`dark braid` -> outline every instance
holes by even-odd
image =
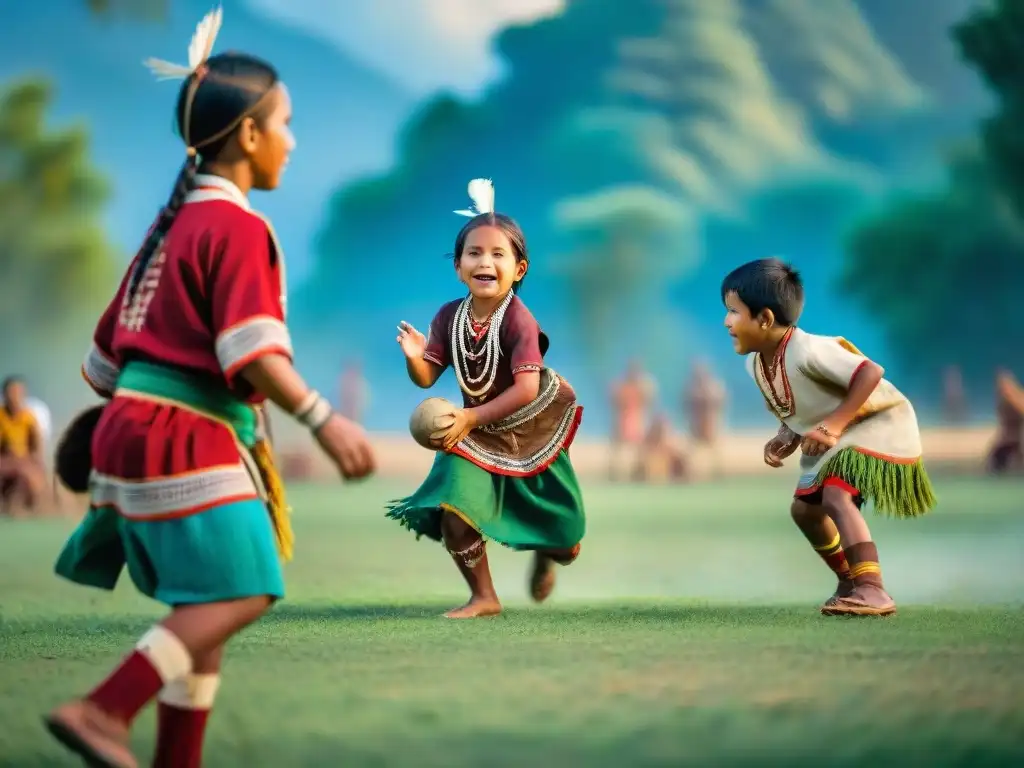
[[[200,166],[200,153],[203,161],[215,160],[233,137],[235,130],[247,115],[260,120],[259,108],[278,81],[277,71],[266,62],[247,54],[230,52],[211,57],[185,80],[180,89],[175,112],[178,132],[186,144],[188,155],[178,175],[172,192],[140,250],[127,289],[126,300],[131,301],[139,287],[151,262],[171,228],[189,192],[195,188],[195,178]]]
[[[159,249],[170,229],[189,192],[195,188],[195,178],[198,167],[196,156],[190,154],[182,166],[169,199],[161,211],[153,228],[140,249],[127,291],[127,299],[134,297],[149,264]]]

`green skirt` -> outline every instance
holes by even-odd
[[[585,516],[581,491],[567,453],[563,450],[549,468],[532,477],[511,477],[490,473],[460,456],[438,451],[430,472],[419,488],[410,497],[391,503],[387,515],[415,533],[437,541],[442,539],[441,519],[446,511],[456,514],[485,537],[515,550],[569,549],[580,542],[585,534]]]

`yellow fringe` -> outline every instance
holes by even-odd
[[[291,524],[290,515],[291,511],[286,502],[284,485],[275,464],[270,444],[267,440],[261,440],[256,443],[251,452],[259,470],[268,496],[268,507],[274,528],[279,552],[283,561],[287,562],[292,559],[294,548],[294,534]]]

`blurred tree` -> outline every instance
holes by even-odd
[[[693,259],[696,248],[684,248],[684,234],[691,232],[693,212],[678,198],[644,185],[621,185],[562,200],[554,208],[555,227],[570,243],[570,252],[554,260],[557,266],[551,271],[561,276],[565,294],[578,314],[579,343],[591,362],[606,370],[617,363],[614,350],[627,349],[632,356],[646,356],[654,351],[645,348],[646,340],[656,338],[652,333],[637,334],[637,327],[647,328],[652,310],[657,311],[667,286],[685,272],[688,256]]]
[[[966,61],[976,67],[999,101],[995,114],[982,124],[981,141],[949,153],[947,185],[931,195],[905,196],[857,226],[848,239],[840,286],[881,322],[898,356],[938,394],[941,368],[951,363],[963,367],[966,384],[978,393],[991,393],[994,371],[1001,366],[1020,368],[1024,329],[1017,318],[1019,302],[1024,290],[1024,136],[1024,50],[1018,43],[1024,36],[1024,0],[998,0],[974,10],[951,31]]]
[[[75,326],[81,312],[102,308],[116,278],[117,260],[98,217],[109,196],[108,183],[89,161],[89,138],[85,128],[75,127],[55,131],[46,129],[46,113],[52,101],[51,87],[43,80],[28,80],[15,83],[0,95],[0,347],[6,355],[56,341],[56,337]]]
[[[140,19],[161,21],[166,19],[170,0],[86,0],[86,5],[94,15],[101,16],[121,15]]]
[[[982,132],[986,151],[998,181],[1018,211],[1024,214],[1024,131],[1020,130],[1024,122],[1024,45],[1024,0],[995,0],[974,9],[963,22],[954,27],[953,35],[965,60],[976,69],[995,94],[999,105],[995,113],[983,123]]]
[[[841,289],[860,303],[884,328],[895,354],[906,363],[907,374],[927,384],[933,395],[939,394],[941,369],[953,363],[963,367],[966,384],[977,393],[990,393],[995,369],[1019,363],[1024,345],[1024,325],[1019,322],[1019,301],[1024,292],[1024,228],[1009,199],[993,181],[989,164],[976,146],[955,153],[950,159],[948,187],[928,196],[907,196],[893,201],[889,207],[859,224],[849,237],[840,282]]]

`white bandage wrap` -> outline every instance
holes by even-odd
[[[183,678],[191,673],[193,666],[193,661],[189,651],[177,636],[161,625],[155,625],[137,643],[136,650],[147,657],[165,683]]]
[[[299,405],[294,414],[298,421],[314,432],[320,429],[331,417],[333,410],[329,402],[315,390],[311,390]]]
[[[212,710],[221,681],[220,674],[191,674],[170,682],[161,691],[158,698],[159,702],[177,709],[188,710]]]

